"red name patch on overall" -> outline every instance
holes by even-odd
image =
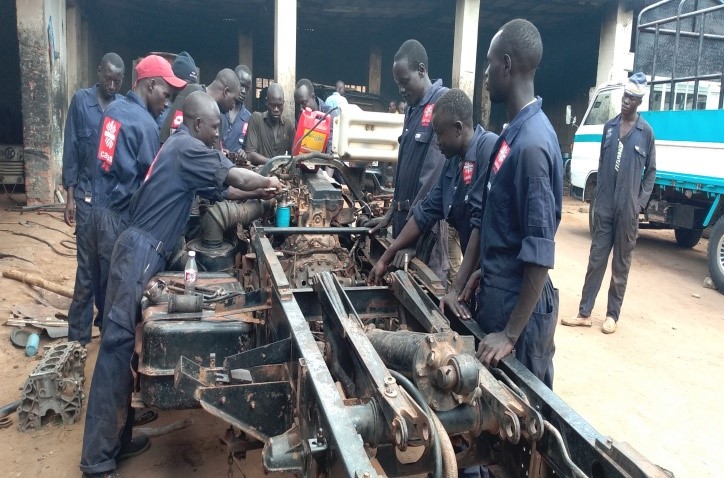
[[[172,128],[177,129],[183,122],[183,112],[180,110],[176,110],[174,114],[172,125]]]
[[[470,185],[474,174],[474,169],[475,163],[472,161],[466,160],[463,166],[462,172],[463,174],[463,180],[466,185]]]
[[[105,171],[109,171],[112,164],[118,136],[121,128],[121,123],[109,117],[106,117],[103,124],[98,153],[98,158],[102,163],[102,167]]]
[[[150,166],[144,179],[144,182],[148,180],[151,175],[155,164],[160,154],[161,150],[159,150],[153,160],[151,166]]]
[[[424,126],[428,126],[430,123],[432,119],[433,110],[434,108],[434,104],[428,104],[425,108],[423,112],[421,123]]]
[[[242,137],[245,137],[247,133],[248,123],[244,123],[242,130]]]
[[[495,161],[493,165],[493,173],[497,173],[500,168],[505,160],[510,151],[510,147],[506,141],[504,140],[501,145],[496,156]]]

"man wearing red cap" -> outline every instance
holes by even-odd
[[[93,280],[97,290],[102,291],[100,299],[104,304],[111,256],[117,238],[128,226],[130,218],[130,204],[132,195],[140,186],[159,149],[159,130],[155,119],[163,110],[175,89],[184,87],[186,82],[175,76],[169,62],[160,56],[148,55],[136,65],[137,80],[126,96],[111,104],[104,114],[101,124],[101,132],[93,183],[94,201],[90,253]],[[92,399],[98,395],[105,395],[94,390],[113,392],[114,384],[104,380],[93,380],[86,418],[86,425],[80,467],[86,476],[114,476],[117,460],[133,456],[147,449],[150,443],[147,435],[131,440],[134,413],[130,407],[125,425],[116,423],[116,416],[107,416],[103,407],[103,399]],[[113,341],[113,337],[102,336],[102,344]],[[108,321],[109,311],[104,310],[104,322]],[[100,355],[96,368],[101,360]]]

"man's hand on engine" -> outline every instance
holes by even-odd
[[[268,178],[269,182],[267,187],[270,189],[273,188],[275,193],[278,193],[284,190],[284,186],[276,176],[272,176]]]
[[[463,320],[469,320],[473,317],[468,308],[461,300],[461,295],[453,290],[451,290],[445,294],[440,302],[439,307],[444,315],[445,310],[449,310],[457,317]]]
[[[371,271],[368,277],[367,281],[368,285],[379,285],[383,284],[383,278],[387,271],[389,264],[380,258],[377,262]]]
[[[408,264],[415,256],[415,248],[405,248],[396,252],[395,256],[392,263],[397,269],[404,269],[407,261]],[[405,256],[407,256],[407,260],[405,260]]]
[[[480,342],[476,355],[481,362],[487,367],[491,366],[496,366],[501,359],[510,354],[514,347],[515,341],[510,339],[505,332],[497,332],[486,335]]]

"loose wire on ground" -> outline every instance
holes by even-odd
[[[68,257],[76,257],[75,253],[72,254],[60,251],[51,243],[43,239],[38,238],[32,235],[20,232],[16,232],[4,229],[0,229],[0,232],[4,232],[15,235],[27,237],[40,242],[44,243],[49,246],[52,251],[61,256]]]

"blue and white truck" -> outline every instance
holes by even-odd
[[[707,256],[710,276],[720,292],[724,293],[724,160],[724,116],[722,88],[724,76],[724,0],[665,0],[643,9],[638,18],[634,71],[643,71],[649,77],[649,90],[638,111],[652,126],[655,135],[657,172],[654,190],[640,222],[640,228],[674,228],[677,244],[691,249],[699,242],[704,229],[711,226]],[[600,148],[604,124],[619,113],[624,85],[620,83],[608,83],[598,88],[575,134],[570,167],[571,195],[591,203],[588,216],[591,224],[595,210],[595,189]]]

